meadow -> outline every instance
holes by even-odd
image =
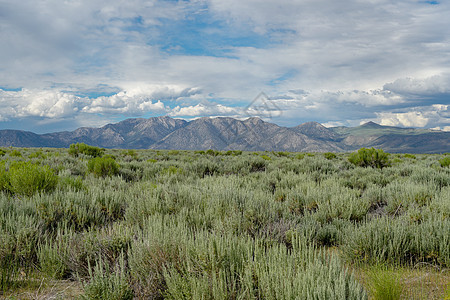
[[[358,153],[294,153],[280,152],[204,151],[109,150],[78,144],[68,149],[0,148],[0,298],[11,299],[338,299],[450,299],[450,155],[387,154],[373,149],[363,149]]]

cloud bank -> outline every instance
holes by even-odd
[[[130,117],[146,117],[165,115],[190,119],[203,116],[219,116],[248,117],[252,110],[247,107],[263,90],[279,110],[279,114],[265,114],[266,118],[285,126],[293,126],[306,121],[317,121],[330,125],[354,125],[371,120],[387,125],[446,129],[450,125],[448,109],[450,102],[450,4],[443,2],[401,1],[348,1],[342,3],[330,0],[310,1],[235,0],[157,1],[134,0],[130,1],[81,0],[19,1],[0,1],[0,129],[11,128],[39,131],[75,128],[79,126],[100,125]]]

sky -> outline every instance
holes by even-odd
[[[282,126],[293,126],[314,120],[328,126],[355,126],[371,121],[390,126],[427,128],[450,131],[450,5],[450,1],[380,0],[197,0],[189,1],[119,0],[0,0],[0,129],[18,129],[41,133],[75,129],[83,126],[98,127],[130,118],[146,118],[165,115],[190,120],[201,117],[225,116],[243,119],[255,116]]]

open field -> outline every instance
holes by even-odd
[[[450,299],[450,167],[450,155],[417,155],[391,154],[384,163],[361,167],[350,154],[222,151],[103,150],[92,147],[66,149],[40,149],[2,148],[0,156],[0,298],[13,299],[340,299]]]

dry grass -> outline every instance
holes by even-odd
[[[392,275],[393,279],[398,278],[402,287],[401,295],[399,299],[428,300],[450,300],[449,294],[450,290],[450,269],[444,269],[441,270],[431,265],[419,265],[414,268],[400,268],[387,271]],[[369,292],[371,267],[354,268],[355,275],[366,288]],[[369,299],[377,300],[371,291],[369,294]]]
[[[61,280],[48,280],[44,278],[39,281],[37,280],[28,280],[28,282],[23,284],[20,288],[4,295],[0,295],[0,299],[16,300],[38,300],[75,299],[79,299],[83,292],[82,287],[80,283],[75,281]]]

